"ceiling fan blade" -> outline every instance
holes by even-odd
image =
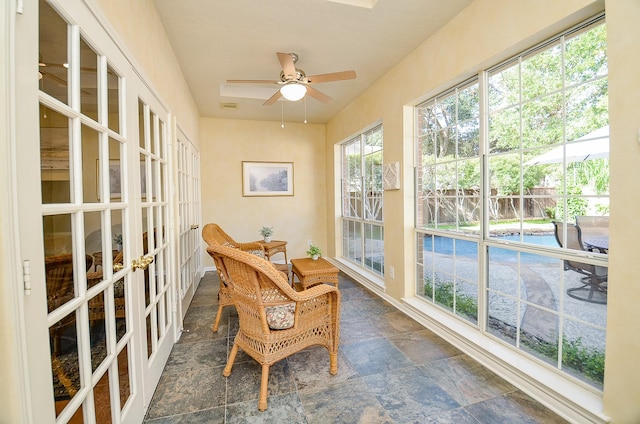
[[[282,95],[279,89],[276,93],[268,99],[267,99],[263,105],[266,106],[271,105],[281,98],[282,96]]]
[[[285,76],[289,76],[295,79],[297,74],[294,63],[292,55],[289,53],[277,53],[278,58],[280,62],[283,72]]]
[[[47,73],[40,72],[40,73],[43,77],[44,78],[49,78],[56,82],[59,86],[67,87],[68,86],[67,81],[64,80],[54,75]],[[92,93],[88,91],[81,88],[80,91],[83,94],[88,95],[92,95]]]
[[[66,86],[68,85],[67,81],[60,78],[52,74],[46,72],[42,72],[42,69],[40,72],[43,76],[51,79],[57,83],[61,86]]]
[[[276,84],[279,82],[275,80],[228,80],[225,82],[230,83],[248,83],[267,84]]]
[[[352,70],[347,71],[338,72],[322,74],[307,77],[308,83],[312,84],[319,83],[337,81],[355,79],[356,77],[356,72]]]
[[[323,93],[312,87],[308,86],[307,89],[307,94],[312,97],[322,102],[327,103],[331,101],[332,99],[331,97]]]

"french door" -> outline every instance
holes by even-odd
[[[21,257],[29,283],[25,287],[26,366],[29,376],[32,422],[107,422],[136,423],[142,420],[175,338],[172,290],[173,272],[169,222],[168,169],[169,113],[140,80],[126,58],[82,0],[47,1],[30,0],[16,26],[16,75],[16,131],[18,138],[16,172],[18,176]]]
[[[179,254],[180,280],[181,317],[184,317],[197,288],[197,282],[201,279],[202,259],[202,242],[200,224],[200,212],[201,208],[200,197],[200,191],[201,187],[199,174],[200,164],[199,152],[180,130],[177,135],[178,207],[178,224],[180,250]]]

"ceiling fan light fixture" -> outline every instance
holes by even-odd
[[[306,94],[307,90],[306,86],[298,83],[291,84],[287,84],[281,87],[280,92],[285,99],[291,101],[297,101],[303,98]]]

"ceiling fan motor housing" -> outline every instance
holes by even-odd
[[[286,83],[295,81],[304,83],[308,81],[307,80],[306,75],[304,71],[298,68],[296,68],[296,74],[295,78],[291,79],[286,77],[288,76],[284,74],[284,70],[280,72],[280,78],[281,82]]]

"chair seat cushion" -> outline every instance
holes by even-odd
[[[288,304],[268,307],[265,307],[266,317],[269,328],[279,330],[291,328],[294,324],[295,303]]]

